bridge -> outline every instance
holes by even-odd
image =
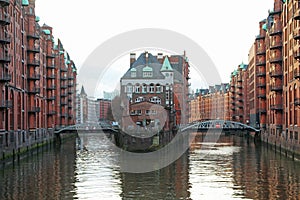
[[[101,126],[100,124],[96,123],[85,123],[81,124],[77,124],[64,127],[62,127],[54,131],[56,132],[53,133],[57,134],[69,132],[78,132],[76,131],[85,132],[97,132],[102,131],[109,132],[109,131],[113,132],[117,132],[118,131],[114,128],[110,126]]]
[[[207,130],[218,131],[247,131],[259,133],[261,131],[260,130],[248,125],[238,122],[231,121],[225,120],[207,120],[209,121],[194,122],[180,129],[180,131],[192,130],[196,130],[200,132],[209,131]]]

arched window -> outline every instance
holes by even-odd
[[[154,85],[155,84],[151,83],[149,88],[149,92],[152,93],[154,93],[155,90]]]
[[[148,85],[144,84],[142,86],[142,93],[147,93],[147,86]]]

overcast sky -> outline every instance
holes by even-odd
[[[268,16],[268,10],[273,8],[273,0],[214,0],[202,1],[156,0],[147,1],[133,0],[111,0],[107,1],[93,0],[36,0],[36,13],[41,19],[40,24],[46,23],[48,25],[53,27],[54,36],[60,39],[79,69],[89,54],[105,41],[114,36],[122,33],[128,31],[141,28],[161,28],[175,31],[188,37],[193,40],[205,50],[216,66],[221,76],[223,82],[228,82],[230,74],[241,62],[247,63],[249,49],[254,42],[255,38],[259,31],[259,22]]]

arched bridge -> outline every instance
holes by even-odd
[[[64,127],[62,127],[56,130],[55,133],[55,134],[59,134],[65,132],[73,132],[77,131],[88,132],[95,132],[104,131],[117,132],[117,130],[111,127],[104,127],[99,124],[95,123],[86,123],[82,124],[77,124]]]
[[[248,125],[238,122],[231,121],[225,120],[209,120],[207,121],[195,122],[181,129],[181,131],[183,131],[191,129],[199,131],[217,130],[228,131],[235,131],[233,130],[239,131],[243,131],[260,132],[260,130]]]

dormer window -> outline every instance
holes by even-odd
[[[133,68],[129,71],[131,71],[131,77],[134,78],[137,76],[136,71],[136,70],[137,69]]]
[[[147,66],[143,68],[143,77],[145,78],[154,76],[153,75],[153,69],[151,67]]]

